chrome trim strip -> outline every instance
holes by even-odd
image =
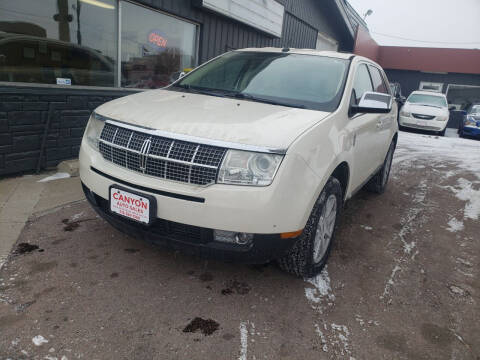
[[[197,145],[196,149],[195,150],[191,160],[191,161],[193,165],[194,160],[201,145]],[[190,166],[189,168],[188,183],[192,182],[191,181],[191,174],[193,166]],[[217,169],[219,168],[215,167],[216,170],[219,170]]]
[[[174,133],[150,128],[141,126],[133,125],[117,120],[116,120],[94,113],[95,118],[101,121],[105,121],[110,124],[116,126],[139,132],[147,133],[151,135],[157,136],[183,141],[198,143],[203,145],[207,145],[224,148],[237,150],[284,155],[285,155],[288,149],[280,149],[244,144],[204,138],[188,135]]]

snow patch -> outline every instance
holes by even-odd
[[[38,335],[32,338],[32,343],[33,341],[34,345],[39,346],[43,345],[44,343],[48,343],[48,339],[47,341],[42,335]]]
[[[382,299],[387,295],[389,294],[390,290],[391,287],[395,284],[394,281],[395,276],[397,272],[401,270],[400,266],[396,265],[395,265],[387,282],[384,288],[384,290],[383,294],[380,298]]]
[[[460,258],[458,258],[457,256],[456,261],[468,267],[472,267],[473,265],[472,263],[467,260]]]
[[[328,350],[327,341],[325,336],[321,330],[318,324],[315,324],[315,330],[319,337],[320,337],[322,344],[322,349],[324,352],[328,352]]]
[[[75,214],[72,216],[71,221],[75,221],[82,217],[84,214],[83,210],[82,212]]]
[[[399,135],[398,147],[393,160],[393,165],[410,166],[415,162],[419,160],[424,160],[438,169],[445,168],[447,163],[453,163],[462,169],[470,173],[475,173],[480,179],[480,158],[478,155],[480,152],[480,142],[473,140],[458,138],[437,137],[404,132],[400,132]],[[452,176],[452,173],[447,173],[448,176]]]
[[[371,226],[361,225],[362,228],[368,231],[374,230],[373,229]]]
[[[70,176],[70,174],[68,173],[60,172],[55,174],[44,178],[37,181],[38,182],[47,182],[60,179],[69,178]]]
[[[456,218],[452,218],[448,223],[449,227],[446,229],[451,232],[456,232],[461,231],[464,229],[464,225],[462,221],[457,220]]]
[[[315,287],[314,288],[308,287],[305,288],[305,295],[308,300],[313,304],[320,304],[325,298],[328,302],[328,305],[333,305],[335,298],[331,288],[329,275],[327,270],[327,266],[325,266],[321,273],[312,278],[306,279],[304,280]],[[322,306],[312,306],[322,312]]]
[[[452,285],[450,286],[449,287],[450,291],[455,295],[464,296],[466,295],[466,291],[458,286]]]
[[[0,256],[0,270],[2,269],[6,262],[7,258],[6,256]]]
[[[448,188],[454,192],[457,198],[463,201],[467,202],[465,206],[464,213],[464,218],[475,220],[478,220],[480,213],[480,189],[474,189],[473,186],[474,184],[470,181],[463,178],[458,179],[458,183],[457,187],[447,186],[444,188]],[[480,176],[478,173],[477,176]]]
[[[247,322],[241,322],[239,327],[240,333],[240,343],[241,341],[240,348],[240,355],[238,359],[239,360],[247,360],[248,340],[248,336],[249,332],[248,329],[249,321],[245,321]],[[254,325],[253,328],[254,330]]]
[[[331,326],[333,334],[340,340],[335,341],[333,342],[339,345],[340,345],[340,354],[344,356],[347,355],[351,355],[350,347],[348,338],[350,335],[349,329],[344,325],[339,325],[332,323]]]

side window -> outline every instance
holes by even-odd
[[[356,105],[358,105],[361,98],[364,93],[368,91],[373,91],[373,88],[371,79],[366,64],[360,64],[357,70],[353,87],[354,93],[355,98],[354,99]]]
[[[382,76],[378,68],[377,68],[373,66],[369,65],[370,72],[373,83],[374,91],[377,92],[382,93],[389,94],[389,92],[385,84]]]

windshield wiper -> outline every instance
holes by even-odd
[[[177,84],[172,87],[177,87],[185,90],[188,92],[200,94],[215,96],[220,97],[225,97],[225,95],[219,92],[209,90],[209,89],[198,87],[192,87],[191,85],[187,84],[179,85],[181,84]]]
[[[245,93],[238,92],[233,94],[235,98],[248,100],[274,105],[297,108],[305,109],[307,107],[303,105],[298,105],[294,104],[281,102],[273,100],[257,97],[253,95]]]
[[[185,90],[189,92],[220,97],[231,97],[258,102],[274,105],[276,105],[288,107],[305,109],[306,106],[298,104],[294,104],[271,100],[259,97],[249,94],[236,91],[219,89],[210,89],[199,87],[195,87],[188,84],[177,84],[172,87],[177,87]]]

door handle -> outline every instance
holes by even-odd
[[[381,120],[379,120],[376,125],[377,129],[379,129],[383,127],[383,121]]]

